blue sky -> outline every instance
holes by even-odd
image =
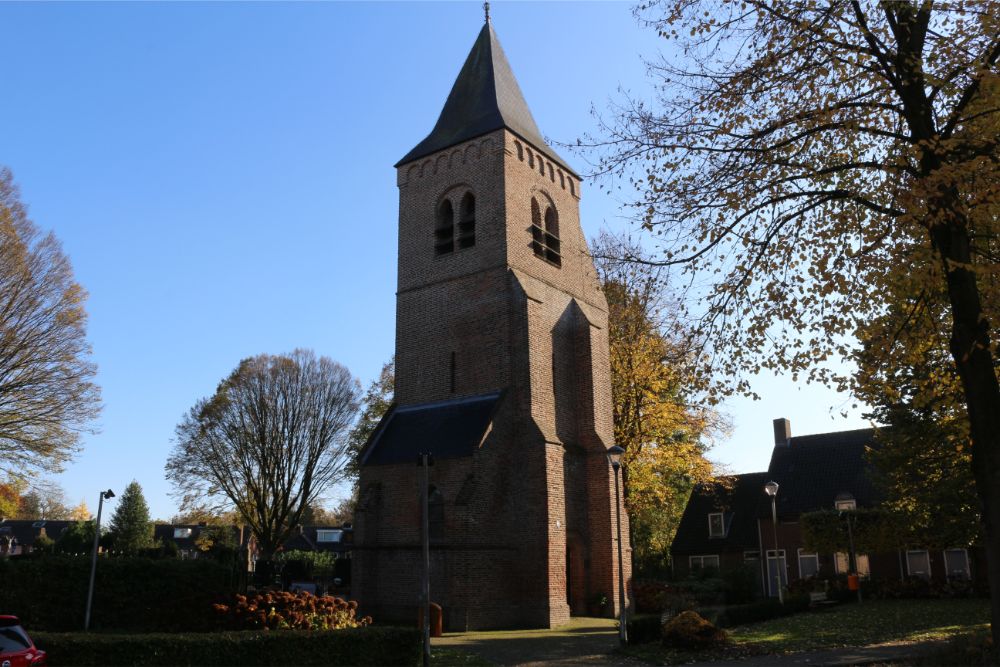
[[[134,477],[143,486],[154,516],[167,519],[176,509],[163,473],[176,422],[246,356],[308,347],[342,362],[366,385],[393,353],[397,199],[393,164],[429,132],[483,21],[480,2],[334,3],[0,3],[0,61],[4,62],[0,111],[0,163],[12,169],[35,223],[60,237],[81,283],[89,290],[90,333],[105,405],[94,435],[85,437],[83,452],[56,478],[74,504],[84,497],[94,510],[99,489],[121,489]],[[651,30],[640,28],[624,2],[499,2],[491,3],[495,27],[540,129],[553,140],[571,142],[596,126],[590,108],[604,108],[619,86],[647,97],[642,56],[653,56],[662,45]],[[796,435],[865,426],[857,411],[845,420],[838,416],[848,398],[786,379],[763,378],[755,386],[764,401],[736,400],[725,406],[735,428],[711,455],[733,473],[766,468],[771,446],[771,418],[789,417]],[[617,200],[586,184],[580,210],[587,237],[625,225]],[[561,151],[581,172],[587,169],[579,157]]]

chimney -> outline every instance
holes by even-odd
[[[785,418],[773,419],[774,440],[775,446],[787,446],[790,444],[791,434],[791,430],[790,421]]]

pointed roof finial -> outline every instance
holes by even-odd
[[[490,24],[490,3],[487,1],[483,3],[483,7],[485,15],[485,22]]]

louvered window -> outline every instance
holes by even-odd
[[[531,198],[531,210],[532,224],[531,228],[532,238],[532,247],[534,254],[557,266],[561,266],[561,251],[558,224],[558,214],[553,206],[547,206],[543,217],[537,198]]]

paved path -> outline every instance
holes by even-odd
[[[477,654],[498,665],[515,665],[531,667],[546,665],[565,666],[595,666],[626,665],[640,667],[646,663],[614,653],[619,643],[614,620],[607,619],[574,617],[570,624],[553,630],[525,630],[455,633],[431,640],[434,647],[450,647]],[[823,665],[840,667],[859,665],[894,664],[921,653],[934,646],[935,642],[913,643],[897,643],[855,648],[841,648],[777,656],[767,655],[728,661],[693,663],[700,667],[756,667],[806,665],[814,666]]]
[[[432,645],[436,647],[451,647],[477,654],[499,665],[610,665],[625,664],[642,665],[643,663],[612,654],[619,644],[615,621],[610,619],[574,617],[569,624],[553,630],[522,630],[458,633],[447,633],[443,637],[432,639]]]

